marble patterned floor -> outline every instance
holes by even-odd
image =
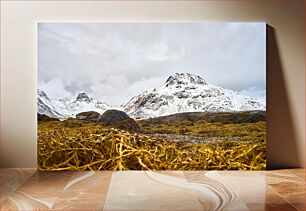
[[[147,171],[137,171],[97,172],[87,171],[75,172],[71,171],[59,172],[40,172],[34,169],[0,169],[1,187],[1,197],[0,205],[2,210],[117,210],[198,210],[271,210],[275,211],[290,210],[305,210],[305,169],[294,169],[267,171],[164,171],[157,172]]]

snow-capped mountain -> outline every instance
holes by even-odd
[[[187,73],[177,73],[169,77],[164,85],[159,88],[146,91],[139,95],[133,98],[123,106],[123,110],[134,118],[147,118],[167,115],[184,112],[203,111],[221,112],[222,111],[237,111],[260,110],[266,110],[265,101],[253,97],[245,96],[236,91],[230,90],[210,84],[202,78],[200,76]]]
[[[38,113],[40,114],[44,114],[50,117],[61,119],[66,119],[70,117],[75,117],[75,115],[81,112],[90,111],[95,111],[101,113],[102,113],[106,110],[113,108],[107,105],[107,104],[89,97],[86,93],[82,92],[78,94],[76,98],[72,99],[50,99],[44,91],[38,89],[37,92],[38,96],[37,99]]]
[[[49,98],[44,91],[38,89],[37,92],[37,112],[40,114],[44,114],[48,116],[53,118],[64,119],[65,117],[60,111],[57,107],[55,107],[53,103]]]

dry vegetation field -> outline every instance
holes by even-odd
[[[78,120],[70,119],[65,121],[40,121],[38,124],[38,168],[41,170],[57,171],[62,170],[262,170],[266,168],[266,148],[265,144],[266,138],[266,121],[260,121],[253,123],[233,123],[198,121],[151,122],[141,120],[137,122],[141,128],[141,132],[137,133],[113,128],[112,126],[100,125]],[[185,138],[179,141],[180,137]]]

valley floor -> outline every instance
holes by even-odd
[[[137,121],[141,128],[141,132],[129,132],[124,130],[116,129],[111,126],[95,124],[77,120],[70,119],[65,121],[51,121],[39,122],[38,127],[38,168],[41,170],[49,170],[53,171],[66,170],[222,170],[226,169],[231,170],[264,170],[266,167],[266,121],[260,121],[253,123],[230,123],[199,121],[194,122],[188,121],[160,122],[152,122],[143,120]]]

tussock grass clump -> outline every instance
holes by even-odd
[[[220,170],[224,169],[233,170],[262,170],[266,168],[265,147],[265,141],[258,140],[242,142],[240,141],[223,141],[212,143],[193,143],[181,141],[177,141],[166,138],[157,137],[152,134],[146,134],[132,133],[99,125],[79,123],[70,120],[70,122],[49,122],[38,124],[38,168],[41,170],[56,171],[63,170]]]

